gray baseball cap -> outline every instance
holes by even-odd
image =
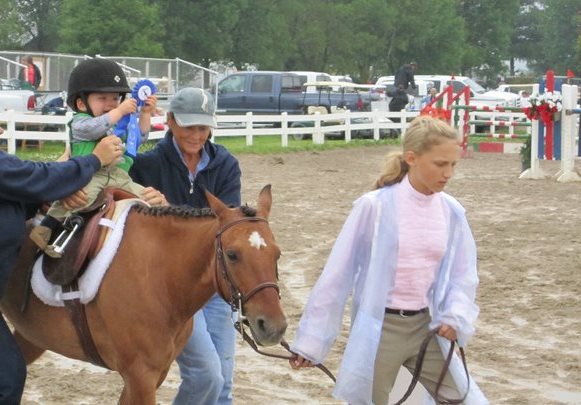
[[[213,95],[204,90],[199,88],[187,87],[178,91],[171,100],[169,111],[173,113],[175,120],[180,127],[186,127],[196,125],[201,125],[213,128],[217,126],[215,115],[215,107]]]

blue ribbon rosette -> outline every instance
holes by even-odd
[[[122,117],[115,127],[114,134],[120,137],[127,135],[126,142],[126,147],[125,154],[133,158],[137,155],[137,151],[140,145],[141,139],[141,132],[139,126],[139,121],[138,117],[140,108],[144,106],[147,99],[150,95],[154,94],[157,90],[153,82],[146,79],[144,79],[137,82],[132,91],[132,97],[136,99],[138,110],[136,113],[128,114]]]

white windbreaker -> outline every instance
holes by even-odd
[[[341,329],[345,305],[349,295],[353,293],[350,333],[333,394],[336,398],[354,404],[371,404],[374,366],[384,320],[386,296],[393,288],[398,245],[398,230],[394,187],[385,187],[365,194],[356,201],[336,241],[323,271],[312,291],[298,328],[291,350],[316,363],[323,362]],[[449,237],[446,251],[437,274],[435,284],[429,292],[431,321],[430,329],[445,323],[455,328],[459,344],[464,347],[474,331],[474,323],[480,310],[475,303],[475,293],[478,284],[476,246],[466,218],[464,208],[452,197],[444,193],[444,199],[451,209],[448,221]],[[455,355],[449,369],[462,395],[466,389],[466,376],[459,358]],[[465,404],[487,404],[488,402],[473,380]],[[447,352],[450,342],[438,336],[443,353]]]

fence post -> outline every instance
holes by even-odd
[[[249,111],[246,115],[246,120],[247,118],[246,125],[246,145],[248,146],[252,146],[253,144],[253,138],[252,134],[253,124],[253,113]]]
[[[531,153],[530,168],[521,173],[519,177],[521,179],[543,179],[547,176],[540,167],[540,164],[538,156],[538,150],[539,126],[539,120],[532,120],[531,143]]]
[[[284,147],[288,147],[288,113],[286,112],[282,112],[281,115],[281,146]]]
[[[321,115],[319,111],[316,111],[314,115],[314,130],[312,138],[313,138],[313,143],[316,144],[323,144],[324,142],[324,135],[321,130]]]
[[[346,110],[344,111],[345,117],[345,121],[344,119],[345,125],[345,140],[346,142],[350,142],[351,140],[351,123],[350,110]]]
[[[14,110],[10,110],[6,112],[7,114],[7,152],[10,154],[16,154],[16,119]]]
[[[400,124],[401,134],[403,135],[404,131],[405,132],[407,125],[407,111],[404,109],[403,108],[400,112]]]
[[[372,114],[373,132],[373,139],[377,141],[378,140],[380,139],[379,118],[379,111],[376,109],[374,109]]]

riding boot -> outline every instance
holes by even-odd
[[[60,254],[54,251],[54,249],[50,249],[49,243],[53,232],[58,229],[61,225],[60,221],[53,217],[47,215],[43,219],[39,225],[33,228],[30,234],[31,239],[39,248],[41,250],[51,257],[55,258],[59,258],[62,256]]]

